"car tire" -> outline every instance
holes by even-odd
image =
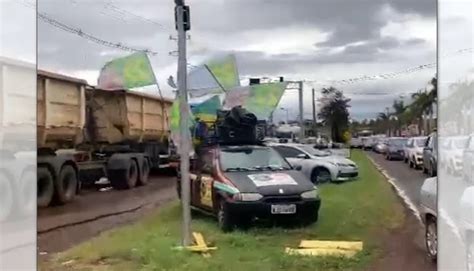
[[[317,222],[319,217],[319,213],[314,214],[316,215],[306,217],[301,220],[302,227],[303,226],[309,226]]]
[[[217,215],[218,224],[220,229],[224,232],[228,232],[232,231],[234,227],[234,223],[233,223],[229,213],[228,210],[225,200],[221,199],[218,204]]]
[[[409,159],[405,157],[404,157],[403,161],[404,159],[404,163],[408,163],[409,161]]]
[[[468,232],[467,236],[466,234],[467,239],[466,246],[466,270],[469,271],[474,271],[474,232]]]
[[[430,177],[435,177],[436,175],[436,173],[434,167],[432,163],[430,163],[429,174]]]
[[[15,197],[16,193],[14,191],[13,183],[9,177],[5,174],[2,172],[0,172],[0,222],[6,221],[12,213],[15,203]]]
[[[410,160],[409,159],[408,164],[409,168],[414,168],[413,162]]]
[[[76,171],[73,166],[69,165],[64,165],[61,169],[58,177],[55,184],[55,195],[53,199],[54,203],[61,205],[65,204],[73,200],[76,195],[77,191],[78,184],[78,180]]]
[[[318,168],[314,168],[311,175],[311,182],[316,185],[323,183],[330,182],[331,180],[331,175],[329,170],[325,168],[321,167],[316,167]],[[321,175],[324,176],[326,176],[326,179],[320,179]]]
[[[428,258],[432,261],[435,262],[437,259],[438,244],[437,229],[437,225],[436,218],[432,217],[428,217],[426,222],[425,229],[425,244]]]

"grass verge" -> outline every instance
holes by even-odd
[[[327,184],[320,187],[322,202],[319,221],[310,227],[288,229],[255,227],[245,232],[241,231],[225,234],[220,231],[213,219],[199,216],[193,220],[193,230],[201,232],[208,242],[218,247],[217,251],[211,252],[212,257],[208,258],[182,251],[172,250],[180,241],[180,210],[178,201],[164,208],[134,224],[109,231],[68,251],[58,254],[48,262],[39,266],[41,270],[169,270],[177,271],[184,270],[227,270],[231,271],[252,270],[365,270],[376,256],[380,254],[383,247],[380,238],[384,232],[400,227],[404,220],[403,208],[390,186],[367,158],[363,152],[353,150],[352,159],[359,165],[360,177],[357,181],[340,184]],[[289,256],[284,253],[284,247],[296,247],[301,239],[338,240],[364,240],[364,250],[351,259],[339,257],[315,257]]]

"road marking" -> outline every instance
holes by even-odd
[[[374,159],[369,156],[367,156],[369,160],[373,163],[377,170],[383,175],[396,191],[397,195],[403,200],[405,204],[412,212],[420,223],[423,224],[423,222],[419,211],[417,207],[416,206],[407,195],[404,190],[399,187],[396,183],[397,179],[389,175],[386,170],[381,167]]]

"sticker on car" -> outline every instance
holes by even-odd
[[[284,185],[298,185],[298,184],[290,175],[283,173],[263,173],[261,174],[254,174],[248,175],[248,176],[257,187],[267,186]]]

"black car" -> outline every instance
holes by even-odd
[[[255,219],[271,219],[278,218],[298,220],[305,224],[310,224],[317,221],[321,201],[319,197],[317,188],[299,171],[291,167],[289,163],[276,151],[271,147],[257,145],[219,146],[206,147],[197,159],[191,163],[191,205],[195,208],[215,215],[222,230],[230,230],[236,225],[242,224],[247,225]],[[178,177],[178,195],[180,183]]]
[[[387,142],[386,153],[386,160],[403,160],[404,158],[404,147],[407,141],[407,138],[393,137],[394,138],[389,138]]]

